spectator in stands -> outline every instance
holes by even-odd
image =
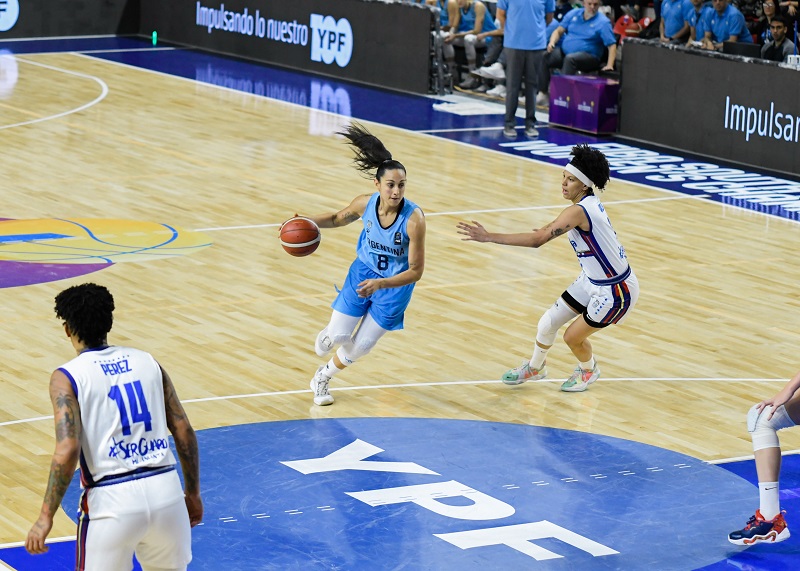
[[[541,68],[540,91],[536,103],[543,105],[548,101],[550,69],[560,69],[561,75],[573,75],[578,72],[609,71],[614,69],[616,57],[616,38],[613,33],[610,20],[598,12],[600,0],[583,0],[583,7],[575,9],[568,13],[550,37],[546,50],[545,63]],[[608,52],[605,64],[601,60],[605,48]],[[563,42],[559,48],[558,44],[563,35]]]
[[[764,59],[779,62],[783,62],[787,61],[787,56],[793,54],[795,50],[795,44],[786,37],[787,29],[784,17],[777,15],[772,20],[770,24],[770,29],[772,33],[772,40],[768,41],[761,49],[761,57]]]
[[[479,93],[484,92],[488,95],[498,96],[504,98],[506,93],[505,82],[505,51],[502,45],[502,35],[493,39],[483,59],[483,67],[477,69],[469,73],[480,80],[480,85],[474,88],[474,91]],[[493,49],[496,45],[500,49]]]
[[[505,56],[503,56],[503,62],[499,61],[504,50],[504,32],[503,23],[498,20],[494,23],[499,25],[493,30],[477,34],[477,40],[480,41],[490,38],[486,52],[483,58],[483,67],[478,69],[470,70],[471,80],[470,82],[465,81],[460,87],[464,89],[469,89],[479,92],[488,92],[491,85],[496,81],[505,79]]]
[[[460,80],[455,60],[455,46],[463,47],[466,55],[468,71],[477,69],[477,49],[485,47],[492,38],[478,39],[478,34],[496,29],[496,25],[490,13],[483,2],[479,0],[457,0],[448,3],[450,29],[443,42],[443,55],[447,65],[451,68],[454,82]],[[472,83],[473,79],[468,75],[460,86]]]
[[[705,32],[702,48],[712,50],[721,50],[724,41],[748,43],[753,43],[752,36],[747,28],[743,14],[734,6],[730,5],[728,0],[712,0],[712,5],[714,10],[706,13],[704,22]]]
[[[686,4],[685,0],[663,0],[661,7],[660,34],[660,39],[662,43],[685,43],[689,37],[690,28],[685,19]]]
[[[685,19],[689,27],[690,32],[687,45],[691,46],[695,45],[700,46],[705,36],[705,21],[706,13],[713,11],[711,3],[705,0],[690,0],[690,4],[687,8],[685,15]]]
[[[544,60],[545,48],[547,44],[546,27],[552,20],[555,8],[555,0],[498,0],[497,9],[498,20],[504,29],[504,49],[506,61],[506,95],[505,100],[504,137],[511,139],[516,139],[516,113],[519,101],[519,93],[524,78],[525,92],[525,134],[529,139],[538,136],[535,125],[536,88],[541,88],[537,83]]]
[[[777,0],[765,0],[762,4],[761,16],[750,26],[751,34],[757,37],[757,42],[762,46],[772,39],[772,34],[770,30],[770,25],[772,20],[778,13]]]

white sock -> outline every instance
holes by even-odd
[[[330,378],[331,378],[343,370],[338,368],[334,363],[333,357],[323,368],[322,373]]]
[[[580,367],[585,370],[593,370],[596,364],[595,358],[592,356],[589,361],[585,362],[580,362]]]
[[[544,364],[549,349],[542,349],[537,343],[535,346],[533,355],[530,360],[529,364],[531,368],[537,370],[541,369]]]
[[[759,487],[760,505],[759,511],[766,520],[771,520],[780,513],[779,485],[778,482],[759,482],[758,487]]]

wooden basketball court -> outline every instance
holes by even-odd
[[[800,366],[796,250],[800,235],[798,223],[613,179],[602,199],[641,283],[641,299],[626,323],[592,337],[603,378],[583,394],[564,394],[557,389],[576,364],[560,337],[548,357],[549,381],[509,387],[496,381],[505,370],[529,358],[538,319],[580,271],[566,238],[534,250],[462,242],[454,227],[458,220],[477,220],[490,229],[526,230],[550,222],[565,205],[560,196],[561,168],[423,134],[366,123],[408,170],[407,196],[425,209],[428,228],[426,270],[406,316],[406,330],[385,336],[373,352],[333,381],[334,406],[315,407],[307,384],[321,361],[313,352],[314,337],[327,322],[335,292],[353,258],[359,224],[324,232],[321,247],[309,258],[290,258],[278,243],[278,225],[292,215],[335,211],[374,187],[350,166],[351,152],[333,132],[348,119],[307,108],[65,52],[17,57],[19,78],[12,93],[0,101],[0,138],[3,150],[3,219],[112,219],[163,223],[205,235],[214,244],[190,255],[117,263],[100,271],[68,279],[3,289],[3,359],[0,410],[0,543],[22,542],[40,507],[53,448],[53,429],[47,388],[50,372],[74,355],[53,312],[53,296],[70,285],[91,281],[108,286],[118,305],[110,343],[133,345],[153,353],[170,373],[196,429],[278,420],[348,417],[416,417],[500,421],[578,430],[652,444],[711,462],[753,453],[743,419],[749,406],[775,393]],[[76,526],[61,513],[50,537],[73,536]],[[781,433],[784,451],[800,450],[800,430]],[[2,242],[0,260],[14,259],[14,243]]]

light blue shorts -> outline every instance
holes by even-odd
[[[404,313],[410,301],[415,284],[414,283],[394,288],[380,289],[367,298],[360,297],[356,291],[358,284],[367,279],[378,279],[383,277],[375,272],[357,258],[351,265],[346,280],[337,297],[332,304],[332,308],[342,313],[355,317],[362,317],[368,313],[383,328],[390,331],[403,328]]]

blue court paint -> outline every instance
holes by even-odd
[[[735,568],[745,571],[795,571],[800,568],[800,455],[783,456],[781,471],[780,492],[781,508],[787,512],[785,515],[788,526],[793,535],[787,540],[778,544],[762,544],[751,547],[732,557],[728,561],[705,567],[701,571],[730,571]],[[759,497],[755,464],[754,460],[749,460],[719,465],[723,468],[745,479],[752,484],[748,497],[751,505],[739,518],[731,530],[742,528],[748,519],[758,507]]]
[[[9,243],[22,242],[52,240],[67,238],[71,236],[61,234],[47,233],[30,233],[32,234],[9,235],[0,235],[0,244],[5,244]]]
[[[205,514],[204,524],[193,531],[194,570],[245,569],[357,569],[451,570],[520,569],[564,570],[693,570],[738,554],[743,549],[727,543],[727,534],[753,506],[752,486],[734,473],[684,455],[651,446],[593,434],[517,424],[437,419],[368,418],[283,421],[218,428],[199,432]],[[360,445],[362,452],[354,457],[377,463],[362,469],[338,469],[330,463],[317,462],[318,473],[291,462],[320,458]],[[76,479],[64,501],[73,517],[79,494]],[[519,540],[515,547],[501,544],[516,535]],[[461,548],[469,540],[483,546]],[[692,514],[703,514],[695,526]]]

